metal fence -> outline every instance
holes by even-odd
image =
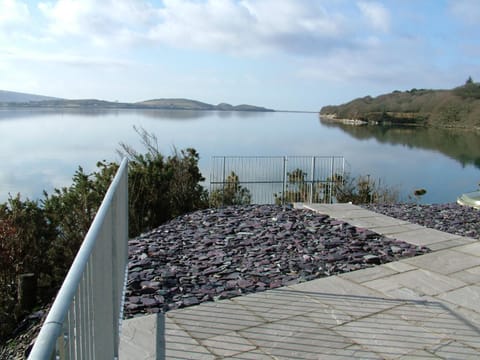
[[[111,359],[118,358],[119,328],[122,311],[122,303],[128,255],[128,162],[124,159],[109,189],[85,238],[44,323],[28,358],[34,360],[57,359]]]
[[[295,202],[318,203],[331,203],[335,201],[335,184],[345,173],[345,159],[340,156],[278,156],[274,157],[258,156],[249,157],[235,156],[213,156],[210,177],[210,193],[222,198],[222,204],[238,203],[243,198],[250,197],[251,203],[258,204],[288,203]]]

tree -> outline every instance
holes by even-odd
[[[331,202],[332,197],[331,190],[332,190],[329,182],[311,181],[306,180],[308,173],[299,168],[298,168],[293,171],[287,173],[287,181],[285,190],[280,193],[274,194],[276,204],[299,202],[304,202],[306,203],[311,202],[316,203]]]
[[[97,165],[98,170],[88,175],[80,166],[72,178],[73,182],[70,187],[56,188],[51,195],[44,191],[44,199],[42,203],[46,218],[50,224],[54,225],[57,231],[57,236],[48,248],[48,255],[54,265],[51,272],[55,283],[61,283],[87,233],[110,184],[118,168],[118,164],[112,162],[100,161]]]
[[[207,207],[208,201],[208,193],[200,184],[204,179],[198,167],[199,155],[194,148],[188,148],[179,152],[175,148],[173,155],[167,159],[167,167],[172,167],[172,177],[169,183],[169,189],[171,209],[171,218],[176,217],[191,211]]]
[[[47,290],[40,293],[40,297],[44,299],[50,297],[52,264],[46,253],[50,245],[56,237],[56,230],[53,224],[49,223],[45,217],[43,209],[34,201],[21,199],[19,194],[15,197],[10,197],[6,203],[0,205],[0,291],[1,295],[0,300],[0,340],[9,335],[20,317],[24,315],[17,305],[17,277],[24,273],[33,273],[38,281],[41,288]]]
[[[473,84],[474,82],[471,76],[469,76],[465,83],[465,85]]]
[[[15,313],[16,295],[16,290],[15,286],[16,278],[16,261],[19,257],[18,250],[18,232],[10,218],[5,216],[3,212],[0,217],[0,291],[2,295],[0,298],[0,342],[11,333],[15,325],[15,318],[11,315]]]
[[[159,152],[158,140],[156,136],[142,128],[133,128],[139,135],[147,153],[142,154],[128,145],[121,143],[118,153],[129,158],[129,233],[131,237],[153,228],[175,217],[188,212],[207,207],[208,203],[208,196],[206,190],[199,184],[204,180],[198,167],[199,155],[195,150],[190,148],[180,151],[174,150],[172,155],[166,158]]]
[[[351,202],[354,204],[377,203],[393,203],[398,202],[399,193],[397,189],[387,186],[381,184],[380,179],[378,182],[371,178],[370,175],[353,177],[349,173],[342,175],[335,175],[334,183],[334,194],[336,201],[342,203]]]
[[[217,207],[229,205],[246,205],[251,203],[251,194],[249,190],[245,188],[240,185],[240,181],[238,175],[232,171],[221,188],[213,190],[210,194],[209,202],[211,207]]]

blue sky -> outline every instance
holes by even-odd
[[[69,98],[93,98],[131,102],[155,98],[182,97],[213,103],[228,102],[234,104],[248,103],[279,109],[318,111],[322,105],[343,103],[357,97],[413,88],[449,88],[462,84],[471,75],[477,82],[480,78],[480,0],[244,0],[172,0],[154,1],[132,0],[64,0],[52,1],[0,0],[0,89],[41,94]]]

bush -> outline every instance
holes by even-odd
[[[147,152],[143,154],[139,153],[130,146],[122,144],[119,153],[129,158],[129,236],[134,236],[158,226],[166,221],[185,213],[207,207],[208,203],[208,196],[206,191],[199,183],[204,180],[198,167],[199,155],[194,149],[189,148],[180,152],[174,149],[173,154],[166,158],[159,152],[157,138],[143,129],[134,128],[140,136]]]
[[[234,172],[232,172],[227,178],[223,187],[218,189],[213,190],[210,194],[209,201],[211,207],[217,207],[231,205],[247,205],[251,203],[251,194],[249,190],[241,186],[238,175]]]
[[[458,87],[454,89],[454,94],[461,97],[461,98],[468,99],[468,98],[475,99],[480,99],[480,83],[475,83],[471,79],[470,83],[467,79],[467,82],[462,86]]]
[[[94,218],[119,165],[113,162],[99,161],[97,165],[97,170],[88,175],[81,167],[74,173],[72,186],[56,189],[50,194],[44,192],[44,197],[39,203],[28,199],[22,200],[19,195],[0,205],[0,296],[0,342],[9,336],[23,315],[16,310],[17,299],[16,284],[18,275],[29,272],[36,274],[40,290],[38,304],[43,305],[49,302],[60,286]],[[146,148],[146,154],[140,154],[129,146],[122,144],[122,152],[130,158],[129,169],[129,235],[133,237],[166,221],[187,212],[207,207],[208,203],[208,194],[199,183],[204,180],[198,168],[199,154],[193,149],[175,150],[171,156],[165,158],[158,150],[155,136],[143,130],[136,129]]]
[[[45,216],[44,211],[36,202],[28,200],[22,201],[19,195],[15,197],[10,197],[8,201],[0,206],[0,291],[1,295],[0,300],[0,341],[9,336],[17,321],[24,315],[17,305],[17,277],[24,273],[35,273],[39,284],[45,291],[39,293],[40,298],[44,299],[51,295],[50,291],[52,282],[51,271],[53,265],[46,252],[57,233],[54,225],[48,222]]]
[[[337,202],[344,203],[350,202],[354,204],[377,203],[396,203],[399,199],[399,193],[398,189],[381,184],[380,179],[378,182],[368,176],[370,175],[364,176],[352,177],[348,172],[342,176],[340,175],[336,175],[334,183],[334,194]]]
[[[72,186],[55,189],[51,195],[44,192],[44,198],[42,204],[47,221],[56,227],[57,235],[48,248],[48,255],[53,265],[51,272],[54,284],[60,285],[89,229],[99,207],[118,168],[118,164],[101,161],[96,164],[99,170],[87,175],[81,167],[74,173]]]

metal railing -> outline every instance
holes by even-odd
[[[344,176],[346,162],[342,156],[224,156],[213,156],[210,177],[210,192],[224,193],[227,197],[232,195],[231,189],[240,189],[247,190],[251,198],[251,203],[262,204],[302,202],[311,203],[315,202],[330,203],[335,201],[335,183]]]
[[[88,232],[60,289],[33,347],[28,359],[34,360],[57,359],[118,359],[119,329],[122,313],[122,303],[128,255],[128,162],[124,158],[111,184]]]

